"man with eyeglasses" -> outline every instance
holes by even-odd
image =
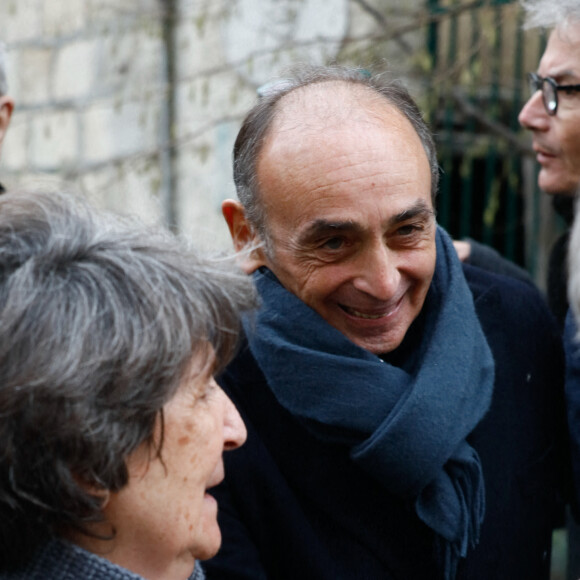
[[[551,195],[555,209],[570,226],[572,221],[574,197],[580,183],[580,0],[530,0],[522,2],[527,13],[526,28],[553,29],[537,71],[529,74],[531,95],[519,115],[520,124],[533,133],[533,147],[540,165],[538,184],[542,190]],[[566,258],[568,239],[567,231],[555,243],[550,255],[547,285],[548,303],[562,329],[568,306],[566,283]],[[526,272],[507,260],[503,259],[491,248],[470,240],[454,242],[461,260],[498,273],[530,281]]]
[[[555,79],[551,77],[542,77],[534,72],[528,73],[528,78],[532,95],[538,91],[542,91],[542,101],[547,113],[552,116],[556,115],[558,107],[558,91],[563,91],[567,94],[570,95],[580,91],[580,84],[566,84],[562,85],[557,83]]]
[[[552,29],[537,71],[529,74],[532,94],[519,115],[521,125],[532,132],[534,149],[539,165],[538,184],[543,191],[553,196],[553,205],[570,226],[574,218],[573,203],[580,186],[580,2],[576,0],[530,0],[524,5],[527,11],[526,27]],[[576,340],[576,328],[570,315],[564,320],[568,309],[567,286],[567,261],[569,230],[554,243],[550,257],[547,288],[550,307],[564,329],[567,366],[566,393],[577,502],[580,497],[580,361],[579,346]],[[577,578],[580,573],[580,532],[577,526],[571,525],[570,530],[569,548],[568,578]]]
[[[553,198],[554,206],[570,226],[573,215],[573,198],[580,184],[580,5],[577,0],[535,0],[526,3],[527,17],[526,27],[531,28],[538,27],[546,29],[553,28],[536,73],[530,73],[529,77],[532,94],[519,115],[520,124],[533,133],[533,146],[540,169],[538,177],[538,186]],[[548,300],[555,315],[562,325],[568,306],[566,291],[566,270],[565,263],[568,241],[568,231],[555,243],[550,258],[548,281]]]
[[[539,64],[538,71],[529,75],[532,94],[519,116],[520,124],[533,132],[533,147],[541,167],[538,179],[539,186],[548,194],[574,195],[580,183],[580,79],[580,3],[576,0],[545,0],[528,4],[530,26],[554,27],[549,37],[548,43]]]

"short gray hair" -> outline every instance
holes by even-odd
[[[580,22],[580,4],[578,0],[523,0],[522,4],[526,12],[525,28],[542,28],[547,29],[559,27],[564,27],[571,23]]]
[[[431,193],[434,202],[438,186],[439,172],[436,150],[432,134],[414,100],[400,82],[388,79],[385,74],[373,75],[361,69],[351,69],[342,67],[303,66],[294,70],[292,76],[266,86],[260,94],[258,101],[247,115],[238,134],[233,151],[233,176],[238,197],[244,208],[248,221],[260,234],[264,242],[268,243],[268,239],[263,206],[260,198],[257,165],[261,150],[279,108],[279,103],[282,97],[299,88],[315,84],[334,81],[365,87],[374,92],[403,114],[409,121],[420,138],[431,168]]]
[[[216,373],[233,357],[239,329],[239,312],[254,306],[255,293],[250,279],[229,260],[204,258],[164,229],[143,226],[137,221],[94,210],[79,199],[57,194],[14,192],[0,197],[0,553],[4,562],[10,555],[21,560],[48,537],[69,526],[82,530],[85,523],[101,519],[101,499],[86,488],[116,492],[128,483],[127,457],[143,443],[151,444],[155,453],[162,453],[162,443],[153,442],[154,427],[158,418],[163,426],[163,405],[172,398],[195,356],[216,353]]]
[[[6,51],[4,43],[0,42],[0,97],[6,95],[8,92],[8,85],[6,71],[5,57]]]

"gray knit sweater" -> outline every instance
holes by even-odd
[[[37,551],[34,558],[23,567],[13,572],[0,572],[0,580],[138,580],[144,579],[140,576],[108,561],[77,546],[60,540],[53,540]],[[200,564],[196,563],[193,574],[186,580],[205,580],[205,576]]]

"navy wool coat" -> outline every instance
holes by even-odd
[[[240,450],[225,454],[226,480],[216,491],[223,544],[218,556],[204,564],[209,579],[330,580],[396,580],[435,579],[442,577],[434,551],[434,533],[418,519],[411,504],[388,493],[349,459],[346,447],[319,441],[278,403],[266,384],[263,374],[246,345],[221,377],[221,384],[237,406],[248,428],[248,441]],[[549,578],[552,528],[561,508],[568,480],[568,456],[563,391],[564,360],[559,333],[541,295],[530,285],[469,266],[463,268],[475,302],[476,310],[496,362],[496,377],[491,408],[467,439],[481,457],[485,480],[486,512],[479,544],[460,562],[457,578],[469,580],[544,580]]]

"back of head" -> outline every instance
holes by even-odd
[[[367,90],[379,102],[384,101],[387,105],[396,109],[410,122],[420,139],[431,167],[431,186],[433,201],[436,194],[439,176],[439,170],[434,142],[431,133],[414,101],[405,88],[399,82],[388,79],[386,74],[371,76],[367,71],[340,67],[302,66],[293,70],[291,76],[264,86],[259,92],[259,99],[246,117],[239,132],[234,146],[233,155],[234,180],[239,199],[244,207],[247,219],[260,234],[263,240],[267,240],[264,212],[260,199],[259,182],[257,171],[258,161],[265,141],[268,136],[276,118],[281,114],[285,101],[284,97],[294,92],[326,83],[342,83],[357,90]]]
[[[218,366],[227,363],[236,344],[240,310],[253,306],[254,294],[249,280],[228,261],[212,261],[198,255],[169,233],[92,209],[83,202],[60,194],[13,193],[0,197],[0,562],[23,558],[43,540],[68,528],[82,529],[86,522],[100,520],[102,495],[91,491],[119,491],[129,480],[125,460],[141,443],[153,441],[153,428],[164,404],[172,397],[196,352],[207,352],[208,343],[216,351]]]

